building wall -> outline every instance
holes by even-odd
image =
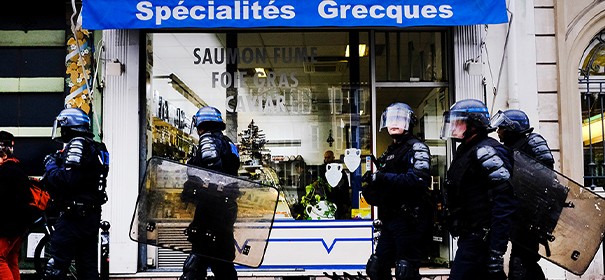
[[[103,219],[111,221],[111,241],[110,245],[111,259],[110,273],[133,273],[137,272],[138,250],[138,244],[130,239],[130,224],[136,203],[139,187],[139,168],[140,151],[139,94],[140,90],[139,75],[139,32],[135,30],[109,30],[103,32],[105,51],[103,55],[106,67],[109,62],[119,63],[124,66],[124,72],[110,72],[105,75],[106,90],[107,94],[103,101],[104,112],[103,116],[104,130],[104,139],[111,157],[111,165],[107,183],[108,202],[103,206]]]
[[[581,122],[581,111],[577,80],[578,66],[584,50],[591,38],[605,27],[605,3],[599,1],[577,0],[573,1],[555,0],[525,0],[508,2],[513,20],[511,24],[491,25],[477,33],[481,40],[475,43],[485,43],[480,52],[486,86],[485,95],[492,113],[509,108],[516,108],[524,110],[530,118],[535,129],[547,139],[556,159],[555,168],[577,181],[583,181],[583,158],[580,126]],[[136,269],[136,250],[129,240],[112,240],[112,273],[129,273]],[[594,279],[603,277],[603,253],[598,252],[592,265],[582,277],[578,277],[546,261],[540,263],[550,279]],[[109,210],[110,220],[131,219],[120,214],[133,212],[119,205],[132,205],[136,195],[129,186],[128,195],[119,199],[115,196],[110,198]],[[124,138],[117,133],[112,137],[105,138],[109,146],[116,151],[127,150],[122,142]],[[122,194],[121,187],[125,181],[114,172],[113,192]],[[108,127],[112,127],[111,122],[117,122],[124,112],[114,108],[116,116],[104,119]],[[131,85],[121,89],[131,103],[135,90]],[[114,164],[120,158],[127,156],[115,151]],[[457,88],[458,99],[465,96],[461,88]],[[129,174],[127,182],[132,185],[136,179]],[[129,56],[126,74],[133,66]],[[124,115],[127,120],[135,120],[133,115]],[[126,232],[125,227],[112,232]],[[115,259],[122,254],[126,259]],[[475,93],[468,96],[476,98]],[[125,168],[129,163],[123,163]],[[465,62],[460,60],[456,64]]]
[[[566,171],[577,180],[583,175],[582,164],[577,164],[583,161],[581,127],[581,113],[577,77],[578,79],[578,70],[583,53],[589,42],[598,32],[605,28],[605,3],[601,1],[567,1],[555,0],[554,4],[555,8],[555,26],[557,53],[559,63],[558,72],[559,82],[560,130],[562,149],[562,155],[565,159],[562,170]],[[603,253],[601,248],[591,266],[582,278],[597,277],[603,277]],[[569,279],[575,279],[574,275],[568,275]]]
[[[488,90],[488,105],[494,113],[501,109],[514,108],[524,110],[528,115],[535,130],[546,138],[556,160],[555,168],[578,182],[583,182],[583,155],[581,129],[581,102],[578,86],[578,69],[583,52],[594,35],[605,28],[605,5],[602,1],[522,0],[520,1],[508,1],[509,17],[513,19],[510,24],[492,25],[486,27],[483,71],[487,85],[493,87]],[[603,279],[603,254],[601,249],[596,255],[592,264],[582,277],[578,277],[543,259],[540,263],[549,279]]]
[[[578,70],[583,53],[589,42],[598,32],[605,28],[605,4],[601,1],[591,1],[587,0],[575,1],[547,0],[535,0],[536,26],[540,26],[540,32],[536,32],[536,52],[540,54],[540,59],[537,63],[538,80],[541,85],[538,92],[540,97],[540,126],[546,128],[546,135],[557,142],[560,152],[559,157],[560,171],[578,182],[583,182],[584,171],[581,126],[582,121],[581,104],[578,82]],[[563,276],[559,279],[602,279],[604,274],[602,247],[596,254],[593,262],[584,275],[580,277],[559,269],[559,273],[551,273],[557,276]],[[557,271],[557,268],[552,268],[548,271]]]

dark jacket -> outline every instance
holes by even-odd
[[[105,187],[104,181],[108,172],[108,167],[102,158],[109,155],[104,143],[97,142],[87,137],[80,138],[84,144],[80,164],[76,166],[69,166],[65,163],[71,141],[67,147],[56,155],[57,159],[54,168],[48,169],[45,175],[46,184],[53,199],[57,200],[59,204],[76,202],[85,204],[88,206],[99,206],[105,203],[107,198],[104,187]],[[100,180],[103,180],[103,186],[100,186]]]
[[[207,137],[213,140],[214,147],[219,153],[217,160],[208,161],[202,158],[202,144],[200,144],[196,153],[187,163],[188,164],[236,176],[240,165],[239,156],[237,149],[231,140],[220,131],[216,131],[202,135],[202,137]]]
[[[506,250],[512,227],[512,217],[517,203],[510,182],[508,178],[512,172],[512,155],[508,149],[494,139],[484,135],[479,135],[470,142],[462,144],[458,147],[447,173],[446,192],[446,202],[449,213],[449,226],[454,236],[463,236],[469,234],[479,234],[489,232],[490,249],[502,252]],[[503,161],[503,166],[508,172],[503,176],[495,174],[505,174],[494,170],[487,170],[482,164],[478,150],[482,147],[491,147],[495,152],[494,156]],[[489,162],[495,158],[490,158]]]
[[[386,150],[378,160],[378,172],[376,173],[375,180],[371,185],[364,189],[364,196],[369,203],[379,208],[378,213],[378,218],[384,221],[405,214],[417,217],[420,213],[417,211],[428,212],[430,207],[429,195],[428,191],[432,181],[429,173],[430,165],[430,158],[422,159],[427,165],[420,169],[415,168],[415,163],[419,160],[414,158],[416,152],[413,145],[417,144],[426,149],[426,153],[428,156],[428,147],[418,139],[410,134],[405,134],[394,142],[390,144]]]
[[[31,221],[31,212],[28,205],[32,198],[32,195],[29,188],[30,184],[27,174],[23,171],[18,161],[12,158],[0,165],[0,218],[1,222],[0,227],[0,236],[5,237],[15,237],[24,234],[29,226]]]
[[[193,253],[216,258],[222,260],[233,260],[235,256],[235,249],[233,245],[234,235],[234,224],[237,218],[237,198],[240,194],[237,184],[223,186],[219,186],[220,182],[204,182],[196,176],[190,176],[184,184],[184,190],[181,197],[185,202],[193,199],[187,194],[194,190],[198,194],[195,198],[196,207],[194,217],[187,230],[188,239],[193,245],[192,249]],[[235,176],[239,168],[239,155],[237,148],[229,138],[223,135],[221,131],[216,131],[201,135],[200,143],[194,157],[189,160],[188,164]],[[218,155],[204,158],[203,152]]]

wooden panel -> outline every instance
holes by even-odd
[[[9,48],[0,48],[0,65],[4,65],[0,69],[0,77],[65,77],[65,67],[66,47],[46,47],[24,48],[17,48],[11,47]],[[11,67],[3,67],[7,65]]]
[[[65,89],[65,78],[61,77],[54,78],[0,78],[0,93],[5,92],[63,92]]]
[[[9,106],[4,106],[0,113],[0,127],[11,127],[24,126],[37,127],[52,126],[56,115],[64,108],[63,101],[63,92],[56,92],[54,93],[4,93],[0,94],[0,104],[12,104]]]
[[[14,47],[19,46],[19,47],[46,46],[65,46],[65,30],[34,30],[26,32],[19,30],[12,30],[4,31],[0,30],[0,46],[10,47]]]

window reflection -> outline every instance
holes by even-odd
[[[445,33],[441,32],[433,32],[424,31],[420,32],[376,32],[376,80],[380,81],[439,82],[447,80],[444,51],[444,39]]]
[[[369,81],[369,57],[366,50],[353,57],[346,55],[350,32],[309,32],[293,33],[268,32],[263,33],[215,34],[151,34],[149,53],[154,57],[147,62],[152,65],[150,100],[150,122],[152,126],[152,155],[185,161],[197,143],[197,136],[190,133],[190,118],[200,106],[213,105],[222,111],[228,127],[224,133],[238,143],[242,162],[240,176],[276,186],[282,190],[284,195],[277,210],[277,218],[290,219],[314,219],[324,214],[311,213],[305,209],[318,208],[320,200],[329,201],[327,208],[337,206],[339,218],[352,219],[350,207],[359,208],[359,194],[351,192],[350,180],[351,174],[343,160],[346,148],[360,148],[362,154],[371,154],[371,113]],[[325,177],[326,167],[323,156],[325,151],[333,151],[335,158],[333,163],[340,164],[346,183],[346,193],[334,198],[336,190]],[[368,47],[368,34],[354,32],[355,40]],[[328,210],[326,218],[336,218],[336,209]],[[314,198],[317,193],[322,198],[314,202],[304,198]],[[339,208],[336,202],[343,205]]]

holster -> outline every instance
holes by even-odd
[[[96,205],[92,203],[85,203],[73,201],[71,201],[63,203],[62,208],[65,213],[76,216],[81,217],[87,216],[88,214],[93,213],[94,213],[101,210],[101,206],[100,205]]]

